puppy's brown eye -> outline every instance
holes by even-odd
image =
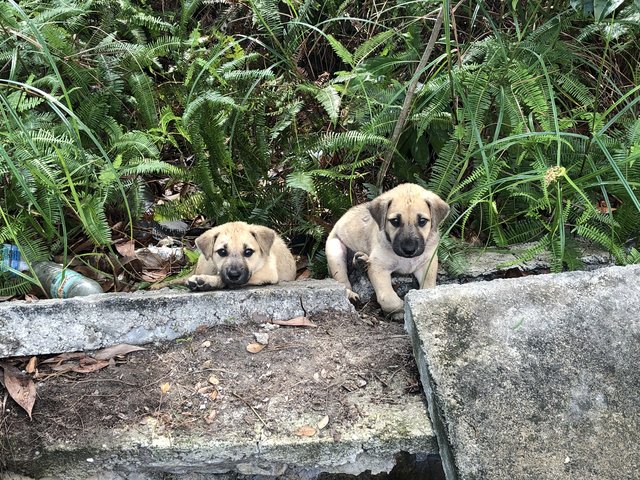
[[[226,257],[228,254],[227,250],[224,248],[220,248],[216,253],[221,257]]]
[[[251,257],[253,255],[254,251],[253,249],[247,248],[244,251],[244,256],[247,257]]]
[[[420,227],[424,227],[429,221],[429,219],[423,217],[419,217],[418,220],[418,226]]]
[[[399,227],[401,223],[400,217],[397,217],[389,219],[390,224],[394,227]]]

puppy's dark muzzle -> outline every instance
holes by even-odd
[[[420,237],[412,237],[396,238],[393,244],[393,249],[396,254],[402,257],[409,258],[416,257],[420,255],[424,252],[425,246],[424,240]]]
[[[224,284],[231,287],[235,286],[239,286],[243,285],[247,283],[250,277],[249,271],[247,267],[243,265],[231,265],[221,270],[221,278]]]

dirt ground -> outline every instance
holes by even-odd
[[[320,318],[311,318],[318,328],[282,326],[259,322],[241,325],[202,329],[190,336],[175,341],[146,346],[146,350],[133,352],[114,359],[110,366],[91,373],[54,373],[51,364],[42,363],[47,357],[38,358],[37,398],[31,422],[23,409],[5,396],[5,403],[0,419],[0,471],[32,457],[41,446],[61,441],[73,442],[85,436],[153,419],[159,429],[169,429],[174,436],[186,431],[224,435],[225,428],[253,435],[257,421],[271,434],[330,435],[339,440],[339,435],[360,419],[359,404],[374,402],[383,405],[399,404],[406,395],[422,395],[409,340],[401,323],[385,321],[381,318],[380,311],[370,307],[350,316],[331,315]],[[306,420],[295,427],[279,419],[292,416]],[[255,334],[267,334],[266,345],[255,353],[248,351],[260,349]],[[20,368],[25,368],[29,358],[12,361]]]

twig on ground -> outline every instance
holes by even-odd
[[[239,395],[234,392],[231,392],[231,394],[240,400],[248,407],[249,407],[254,414],[267,429],[268,427],[267,423],[264,420],[258,413],[253,406],[249,404],[246,400]]]

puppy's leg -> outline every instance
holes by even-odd
[[[378,303],[384,312],[391,314],[396,312],[401,313],[404,307],[404,302],[396,293],[393,289],[391,281],[391,272],[375,268],[375,265],[371,264],[369,267],[368,275],[376,294],[376,298]]]
[[[336,280],[346,286],[348,298],[353,301],[359,301],[359,296],[351,290],[352,287],[349,280],[346,260],[347,256],[347,248],[340,239],[334,237],[327,240],[325,251],[330,275]]]
[[[186,280],[185,284],[190,290],[195,291],[207,291],[222,288],[224,285],[219,275],[192,275]]]
[[[419,268],[414,274],[415,277],[418,281],[419,287],[420,289],[427,288],[434,288],[436,285],[437,274],[438,268],[438,258],[434,251],[434,253],[431,258],[424,267]]]

